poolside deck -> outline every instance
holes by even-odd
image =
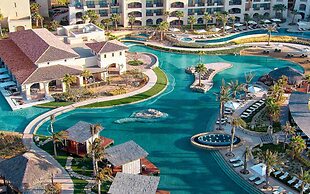
[[[100,138],[102,142],[101,146],[105,149],[106,148],[113,144],[114,144],[114,140],[112,139],[107,138],[102,136],[100,136]]]
[[[159,175],[160,173],[160,171],[155,165],[145,158],[144,158],[142,159],[141,160],[141,174],[144,175]],[[116,166],[112,168],[113,175],[114,174],[116,174],[118,172],[122,172],[122,166]]]
[[[193,91],[201,92],[204,93],[210,90],[213,86],[213,77],[218,73],[227,69],[231,68],[233,65],[229,63],[208,63],[210,64],[205,64],[205,66],[208,70],[210,69],[215,70],[208,75],[206,79],[203,79],[202,77],[201,82],[202,86],[198,86],[199,82],[199,74],[194,72],[192,72],[195,77],[195,81],[193,83],[190,87]]]

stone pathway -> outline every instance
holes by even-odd
[[[67,159],[65,168],[68,172],[71,177],[74,177],[78,179],[84,180],[88,182],[89,183],[85,186],[84,191],[88,194],[88,193],[90,194],[94,193],[90,190],[96,185],[96,182],[94,178],[92,177],[87,176],[83,175],[77,173],[72,170],[72,163],[73,157],[69,156]]]

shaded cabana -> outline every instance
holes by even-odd
[[[147,157],[149,155],[146,151],[133,141],[130,141],[114,146],[105,150],[106,156],[107,161],[112,164],[114,172],[118,171],[121,172],[133,174],[140,174],[142,170],[141,160]]]
[[[67,138],[65,140],[64,150],[72,154],[74,154],[80,156],[84,156],[90,152],[89,147],[92,142],[97,138],[99,138],[99,134],[102,129],[103,131],[103,127],[99,127],[97,131],[96,130],[94,134],[93,135],[91,130],[92,124],[87,122],[81,121],[78,122],[78,123],[66,130],[67,134]]]
[[[288,79],[288,84],[291,85],[299,85],[302,81],[304,79],[304,75],[302,73],[295,69],[290,67],[284,67],[276,69],[272,71],[267,75],[274,81],[278,81],[282,76],[286,76]]]
[[[0,162],[0,176],[5,182],[9,187],[12,191],[25,193],[33,191],[37,191],[39,193],[44,193],[44,187],[49,183],[51,183],[53,176],[61,172],[61,170],[53,165],[48,161],[37,154],[30,152],[25,153],[17,156]]]
[[[126,193],[145,194],[155,194],[157,191],[158,185],[161,177],[151,176],[137,175],[133,174],[121,173],[120,172],[116,174],[116,175],[111,186],[110,187],[108,193],[111,194],[122,194]]]

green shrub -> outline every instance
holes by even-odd
[[[130,60],[132,61],[128,61],[128,64],[132,66],[138,66],[143,65],[143,62],[139,60]]]

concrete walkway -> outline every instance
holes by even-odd
[[[74,110],[75,108],[94,103],[120,99],[133,96],[144,92],[150,89],[155,85],[157,81],[157,77],[155,73],[152,69],[146,69],[144,73],[148,76],[149,80],[147,84],[141,88],[135,91],[125,94],[114,96],[103,97],[92,99],[87,100],[82,102],[78,102],[74,104],[67,106],[57,108],[49,111],[37,117],[28,124],[24,130],[23,134],[23,142],[26,147],[31,151],[36,153],[47,159],[51,163],[55,166],[61,169],[61,173],[55,177],[55,182],[58,182],[62,184],[62,193],[67,194],[73,194],[74,190],[74,186],[69,174],[52,156],[40,148],[36,146],[33,140],[33,136],[41,125],[50,118],[51,114],[56,116],[66,112]]]

